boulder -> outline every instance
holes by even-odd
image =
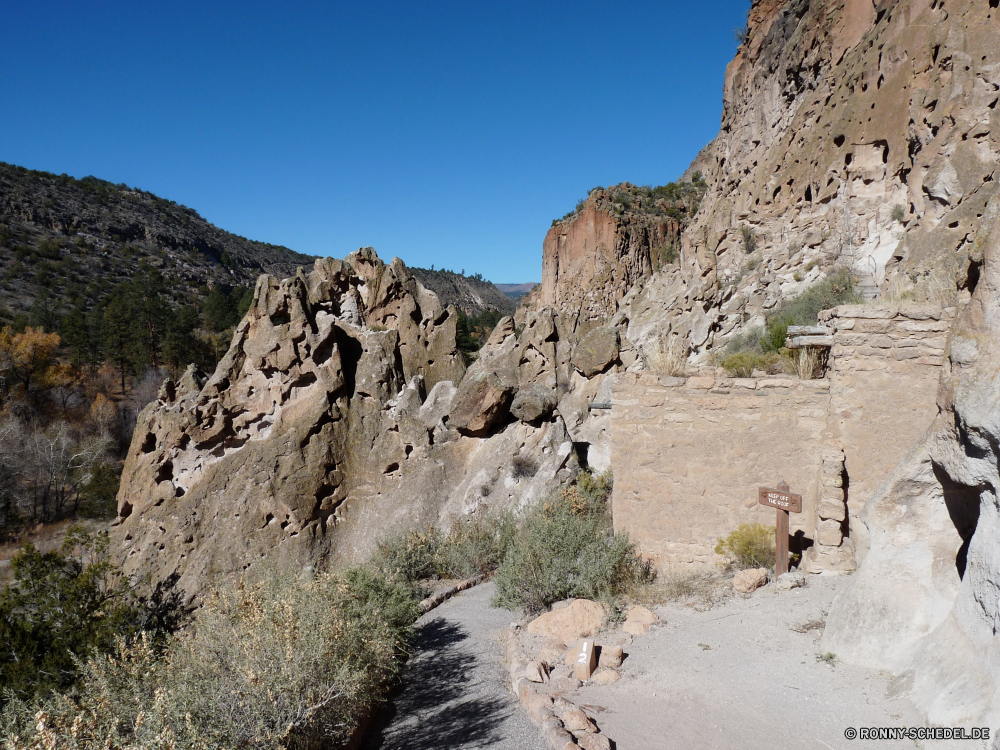
[[[555,408],[555,395],[552,389],[539,385],[531,384],[520,388],[514,398],[510,408],[511,414],[521,421],[527,423],[537,422],[550,416]]]
[[[495,372],[471,372],[463,379],[453,400],[451,413],[447,423],[463,434],[481,437],[489,434],[493,427],[506,420],[514,395],[514,386],[504,381]]]
[[[634,606],[629,611],[625,621],[622,627],[623,630],[631,635],[642,635],[648,632],[649,627],[659,619],[657,615],[650,610],[642,606]]]
[[[602,605],[593,601],[578,598],[564,608],[546,613],[531,621],[526,628],[529,633],[546,636],[565,643],[571,643],[580,638],[589,637],[598,631],[603,623],[605,612]]]
[[[747,594],[751,593],[762,586],[766,585],[768,578],[768,571],[763,568],[757,568],[740,571],[736,574],[733,581],[733,586],[736,592]]]
[[[532,661],[525,666],[524,674],[525,678],[534,683],[546,683],[550,680],[545,664],[539,661]]]
[[[617,328],[605,327],[599,327],[589,332],[575,347],[572,356],[572,363],[584,376],[591,377],[604,370],[612,363],[618,359],[619,349],[619,334]]]
[[[620,673],[616,670],[618,669],[601,667],[593,674],[590,680],[591,684],[600,685],[611,684],[618,681],[620,678]]]

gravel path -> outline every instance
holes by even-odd
[[[452,750],[482,748],[493,750],[548,750],[544,740],[506,687],[502,663],[502,631],[516,616],[511,612],[489,607],[494,588],[493,583],[484,583],[454,597],[418,620],[419,632],[401,691],[369,733],[363,750],[418,750],[429,749]]]
[[[769,586],[746,598],[737,596],[705,612],[676,603],[656,608],[661,620],[645,635],[635,637],[621,669],[622,680],[607,686],[584,686],[575,700],[606,707],[597,720],[602,730],[626,750],[859,750],[863,748],[946,748],[948,742],[868,741],[846,739],[846,728],[924,726],[923,718],[902,694],[907,683],[882,672],[849,665],[823,653],[818,641],[825,615],[838,589],[847,584],[847,577],[809,576],[807,586],[782,593]],[[969,742],[964,750],[983,750],[984,742]]]

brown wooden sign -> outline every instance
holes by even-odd
[[[802,509],[802,496],[778,489],[774,489],[763,487],[759,487],[759,504],[772,507],[789,512],[801,513]]]

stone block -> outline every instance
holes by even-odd
[[[832,499],[821,498],[817,512],[819,517],[824,520],[833,520],[841,523],[846,517],[846,509],[843,502]]]
[[[924,306],[914,305],[904,305],[899,307],[899,315],[912,320],[941,320],[943,309]]]
[[[524,670],[524,675],[527,680],[536,683],[547,683],[549,679],[548,671],[544,663],[536,660],[528,663]]]
[[[624,658],[624,653],[622,645],[615,645],[613,646],[605,646],[601,648],[599,659],[599,667],[603,668],[616,669],[621,665]]]
[[[573,674],[574,678],[582,681],[586,681],[590,678],[597,666],[597,661],[595,643],[593,639],[588,638],[581,641],[579,647],[575,650],[574,657],[574,670]]]
[[[848,545],[846,541],[841,547],[828,547],[816,544],[808,549],[803,556],[802,569],[808,573],[819,573],[827,570],[834,571],[852,571],[856,569],[856,563],[854,557],[853,547]]]
[[[890,324],[890,320],[864,320],[859,322],[857,330],[863,333],[885,333],[889,330]]]
[[[896,349],[892,351],[891,355],[894,360],[909,360],[918,358],[920,355],[919,349],[906,348],[904,349]]]
[[[815,542],[821,545],[831,547],[836,547],[840,545],[843,539],[841,522],[834,520],[822,520],[817,525]]]
[[[756,379],[750,378],[731,378],[731,384],[734,389],[743,389],[752,390],[756,388]]]
[[[534,692],[530,692],[523,702],[530,718],[535,725],[540,724],[545,710],[550,708],[553,704],[553,700],[550,696]]]
[[[821,486],[826,487],[835,487],[839,488],[843,486],[843,478],[841,474],[823,474],[821,478]]]
[[[687,379],[683,377],[665,376],[661,376],[658,381],[662,386],[670,388],[676,388],[684,386]]]
[[[881,349],[891,349],[894,345],[894,341],[889,335],[875,335],[868,338],[870,346]]]
[[[713,376],[706,376],[704,377],[694,377],[688,378],[685,387],[689,389],[708,390],[714,387],[715,379]]]

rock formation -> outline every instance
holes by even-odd
[[[574,340],[554,310],[532,312],[519,334],[510,318],[502,320],[468,373],[455,347],[456,313],[416,282],[399,259],[386,266],[369,247],[341,260],[323,259],[289,279],[259,278],[252,306],[213,376],[204,381],[192,368],[177,382],[166,381],[157,400],[141,413],[123,473],[115,537],[128,573],[156,581],[176,573],[188,596],[196,596],[213,577],[238,571],[265,555],[283,565],[298,566],[355,561],[370,553],[379,537],[423,524],[447,527],[457,517],[484,509],[516,508],[534,502],[577,473],[582,459],[600,469],[607,467],[606,417],[590,416],[588,408],[609,370],[618,367],[617,353],[588,379],[573,367]]]
[[[1000,615],[1000,509],[997,499],[1000,488],[1000,405],[996,402],[1000,387],[1000,199],[992,199],[972,249],[984,262],[978,285],[952,331],[949,360],[941,379],[938,400],[939,415],[923,440],[916,445],[868,502],[862,518],[870,533],[870,548],[851,586],[836,599],[824,637],[824,646],[847,660],[893,671],[901,675],[915,702],[927,711],[929,721],[936,725],[985,724],[995,727],[1000,719],[1000,661],[994,648]]]

